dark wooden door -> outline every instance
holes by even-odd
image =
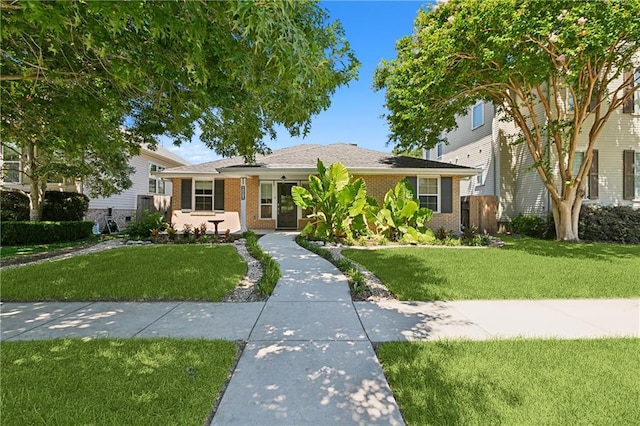
[[[278,183],[277,228],[293,229],[297,229],[297,207],[294,202],[291,191],[295,183]]]

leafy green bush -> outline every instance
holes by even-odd
[[[380,209],[373,207],[374,222],[378,232],[387,238],[392,241],[402,241],[408,243],[425,243],[432,242],[435,238],[431,230],[427,228],[426,224],[431,219],[433,212],[427,208],[421,208],[416,200],[415,200],[411,185],[407,179],[402,179],[391,189],[385,195],[382,206]]]
[[[369,233],[366,215],[369,204],[374,200],[366,195],[366,186],[362,178],[353,180],[346,167],[338,161],[326,168],[319,158],[317,164],[318,176],[309,175],[309,189],[298,186],[293,187],[292,194],[295,204],[303,209],[313,209],[314,213],[308,216],[311,220],[300,233],[304,236],[311,236],[323,239],[353,239],[361,235]]]
[[[510,221],[510,229],[512,233],[524,235],[536,238],[543,238],[550,239],[555,237],[555,227],[552,215],[548,215],[546,219],[538,216],[530,215],[526,216],[522,214],[519,214]]]
[[[130,222],[125,231],[129,236],[131,238],[150,238],[152,230],[156,230],[161,231],[165,230],[168,225],[164,220],[162,213],[158,212],[151,213],[149,210],[144,210],[143,214],[139,221],[133,220]]]
[[[4,245],[47,244],[49,243],[73,241],[86,238],[92,235],[92,230],[94,223],[89,221],[67,221],[65,222],[2,222],[0,233],[0,243]]]
[[[0,191],[0,221],[29,221],[29,199],[27,195],[17,191]]]
[[[88,209],[89,199],[86,195],[74,192],[46,191],[44,197],[44,201],[42,213],[42,221],[82,221]],[[2,221],[29,221],[29,199],[27,195],[17,191],[1,191],[0,196],[0,212]]]
[[[84,194],[73,192],[49,191],[45,192],[42,216],[42,221],[82,221],[88,209],[89,203],[89,198]]]
[[[611,242],[634,244],[640,244],[640,209],[636,209],[626,206],[584,206],[581,211],[579,222],[579,237],[584,240],[594,241]]]
[[[242,235],[246,240],[246,247],[251,256],[260,261],[263,267],[263,274],[258,284],[258,288],[263,295],[271,295],[277,283],[281,276],[281,272],[278,263],[260,248],[257,242],[257,237],[255,233],[251,231],[245,231]]]

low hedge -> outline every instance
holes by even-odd
[[[2,222],[0,225],[0,245],[7,245],[46,244],[50,243],[73,241],[86,238],[92,235],[92,230],[94,223],[90,221],[71,221],[69,222]]]
[[[261,262],[263,269],[263,274],[258,284],[258,288],[262,294],[268,296],[272,294],[278,281],[282,275],[278,263],[259,247],[257,240],[257,237],[255,233],[251,231],[245,231],[242,235],[246,240],[246,247],[251,256]]]
[[[580,212],[579,225],[579,236],[581,240],[635,244],[640,244],[640,209],[635,209],[628,206],[584,206]]]
[[[84,217],[88,209],[89,203],[89,198],[84,194],[74,192],[46,191],[44,195],[44,203],[42,211],[42,221],[81,221]],[[0,192],[0,220],[5,221],[29,221],[29,197],[24,193],[17,191],[8,191],[4,190]]]

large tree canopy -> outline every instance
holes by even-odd
[[[56,108],[47,110],[46,117],[35,120],[43,126],[55,126],[56,114],[73,115],[78,102],[71,102],[68,109],[62,99],[78,95],[96,113],[95,117],[108,116],[112,129],[125,125],[130,133],[151,142],[154,135],[168,135],[177,143],[190,140],[199,126],[202,141],[222,156],[243,155],[250,162],[256,153],[267,152],[266,136],[274,137],[276,125],[282,125],[293,135],[305,134],[309,129],[312,116],[329,107],[331,96],[337,88],[356,77],[359,64],[345,39],[340,22],[330,22],[327,12],[311,0],[209,2],[205,1],[49,2],[1,0],[0,72],[3,134],[22,147],[28,142],[43,147],[51,142],[35,134],[21,131],[32,127],[33,99],[56,103]],[[73,133],[85,135],[93,124],[79,120],[75,123],[76,131],[56,135],[68,142]],[[111,138],[112,150],[121,150],[116,140]]]
[[[456,127],[456,115],[465,115],[469,107],[479,100],[494,102],[506,119],[512,120],[520,132],[520,142],[526,143],[537,171],[552,199],[558,239],[577,239],[578,217],[595,142],[601,130],[614,111],[630,99],[639,88],[631,73],[625,72],[638,66],[640,42],[640,0],[582,1],[492,0],[452,0],[431,9],[418,11],[413,34],[397,41],[397,59],[382,63],[375,75],[375,88],[386,88],[386,104],[390,112],[387,117],[391,130],[390,140],[403,150],[418,147],[432,148],[443,135]],[[581,132],[588,135],[588,144],[579,173],[573,174],[573,163]],[[571,114],[560,104],[566,90],[576,106]]]

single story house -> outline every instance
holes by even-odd
[[[403,178],[408,178],[416,190],[422,206],[431,208],[434,212],[430,225],[432,229],[460,230],[460,209],[459,196],[460,180],[475,176],[479,171],[473,168],[447,163],[397,155],[361,148],[354,144],[337,143],[329,145],[302,144],[274,151],[267,155],[258,155],[253,164],[246,164],[241,156],[196,165],[168,168],[154,174],[165,179],[171,179],[173,188],[172,206],[172,223],[180,232],[186,223],[194,227],[206,223],[210,232],[214,229],[211,220],[217,220],[219,231],[270,230],[280,229],[301,230],[307,222],[306,215],[310,212],[303,212],[294,204],[291,192],[294,185],[307,185],[309,174],[315,174],[318,158],[327,166],[336,162],[342,162],[354,177],[362,177],[367,185],[367,194],[377,199],[381,203],[385,193]]]

